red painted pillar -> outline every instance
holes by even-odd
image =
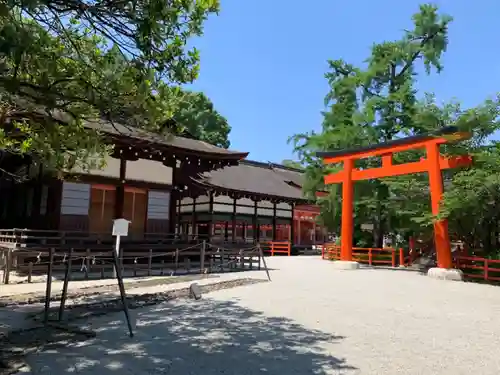
[[[429,183],[430,189],[432,214],[436,216],[439,212],[440,203],[443,193],[443,184],[440,163],[440,158],[439,145],[436,143],[429,143],[426,148],[427,150],[427,158],[429,167],[428,171],[429,175]],[[438,267],[447,269],[452,268],[451,246],[450,244],[448,230],[448,224],[447,220],[434,221],[434,235]]]
[[[344,169],[343,171],[344,177],[342,185],[342,207],[341,230],[341,253],[340,259],[343,261],[352,261],[353,226],[353,189],[352,172],[354,165],[354,160],[350,159],[346,159],[344,162]]]

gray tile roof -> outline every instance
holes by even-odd
[[[228,191],[235,191],[252,194],[266,196],[278,197],[295,200],[304,200],[301,189],[290,185],[289,182],[293,182],[297,185],[296,181],[301,181],[302,172],[274,164],[268,163],[263,163],[247,160],[243,160],[236,166],[230,166],[214,171],[206,173],[201,176],[196,181],[203,185],[217,188]]]
[[[160,135],[140,129],[117,123],[113,123],[106,121],[88,121],[84,125],[89,128],[94,129],[113,136],[120,136],[154,144],[160,146],[164,146],[173,149],[186,150],[223,157],[246,157],[248,153],[230,150],[215,146],[203,141],[187,138],[171,135]]]

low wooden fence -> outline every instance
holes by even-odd
[[[381,265],[394,267],[402,265],[402,266],[407,265],[407,257],[406,257],[403,249],[387,248],[365,248],[353,247],[353,261],[372,266]],[[340,246],[333,244],[324,244],[322,248],[322,258],[330,260],[340,260]]]
[[[463,270],[464,278],[477,281],[482,280],[488,282],[493,282],[497,283],[500,282],[500,260],[496,260],[479,257],[467,256],[458,256],[454,258],[454,264],[455,268]]]
[[[270,241],[268,242],[263,242],[260,244],[264,252],[265,253],[270,255],[273,256],[277,254],[283,254],[289,256],[291,256],[291,243],[287,241]]]
[[[128,271],[134,276],[145,276],[160,275],[198,272],[202,273],[221,272],[239,269],[260,269],[263,254],[258,244],[243,248],[239,246],[231,247],[224,247],[218,244],[212,244],[205,241],[197,244],[173,247],[159,244],[155,246],[144,246],[140,250],[137,246],[133,249],[121,248],[119,257],[123,272]],[[6,248],[0,249],[0,268],[3,272],[2,283],[9,284],[11,272],[27,276],[27,281],[31,282],[34,275],[46,274],[50,263],[53,272],[63,272],[68,265],[72,272],[79,272],[84,279],[97,278],[103,278],[111,275],[113,268],[113,251],[111,246],[95,246],[91,248],[78,246],[68,247],[47,247],[20,249]]]

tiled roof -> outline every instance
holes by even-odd
[[[291,185],[290,182],[300,186],[296,181],[300,182],[302,173],[300,171],[270,163],[264,163],[246,160],[242,160],[237,166],[230,166],[214,171],[203,174],[196,182],[207,187],[212,187],[219,190],[224,190],[228,192],[234,191],[262,196],[268,196],[301,201],[305,201],[301,189]]]
[[[89,128],[97,130],[110,135],[136,139],[136,140],[151,143],[155,145],[167,147],[171,149],[187,150],[204,154],[208,154],[212,156],[240,158],[246,157],[248,153],[230,150],[215,146],[203,141],[187,138],[171,135],[164,136],[156,134],[140,129],[116,123],[112,123],[107,121],[89,121],[84,125]]]

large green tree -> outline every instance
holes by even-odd
[[[206,95],[200,92],[184,91],[180,93],[180,99],[173,117],[176,133],[181,134],[189,135],[195,138],[223,148],[228,148],[230,143],[228,138],[231,128],[225,117],[214,108],[214,105]]]
[[[307,165],[306,172],[309,183],[306,187],[306,194],[312,197],[315,190],[328,189],[331,195],[318,201],[322,208],[322,220],[333,230],[339,230],[341,197],[339,186],[323,186],[323,175],[339,169],[337,165],[325,168],[315,155],[316,151],[350,148],[390,141],[401,137],[430,132],[446,125],[455,125],[474,134],[472,139],[461,146],[448,146],[444,151],[451,153],[469,152],[474,153],[483,147],[487,137],[497,129],[498,101],[492,100],[477,108],[464,110],[457,104],[438,105],[430,93],[419,97],[415,85],[420,74],[438,73],[442,70],[441,57],[446,49],[448,41],[448,27],[452,17],[440,14],[434,5],[421,5],[418,13],[413,16],[413,27],[398,40],[374,44],[365,67],[357,67],[342,60],[329,61],[330,71],[325,75],[331,88],[325,99],[326,108],[321,132],[312,132],[291,137],[302,163]],[[423,174],[386,179],[357,182],[355,186],[355,210],[358,240],[361,236],[358,225],[368,222],[375,226],[372,246],[381,246],[383,233],[391,232],[405,235],[414,234],[425,235],[431,223],[427,176]],[[415,161],[424,155],[420,151],[396,154],[395,163]],[[380,159],[363,159],[356,166],[363,168],[377,167],[380,163]],[[447,181],[453,181],[453,177],[457,172],[447,173]]]
[[[190,37],[202,34],[203,23],[210,14],[218,11],[219,0],[179,0],[95,1],[9,0],[0,3],[0,149],[7,153],[36,155],[44,163],[62,170],[70,163],[94,163],[96,154],[103,155],[110,150],[102,143],[99,131],[90,131],[84,127],[85,121],[99,117],[163,133],[185,97],[178,86],[191,82],[198,76],[199,56],[197,50],[186,46]]]

